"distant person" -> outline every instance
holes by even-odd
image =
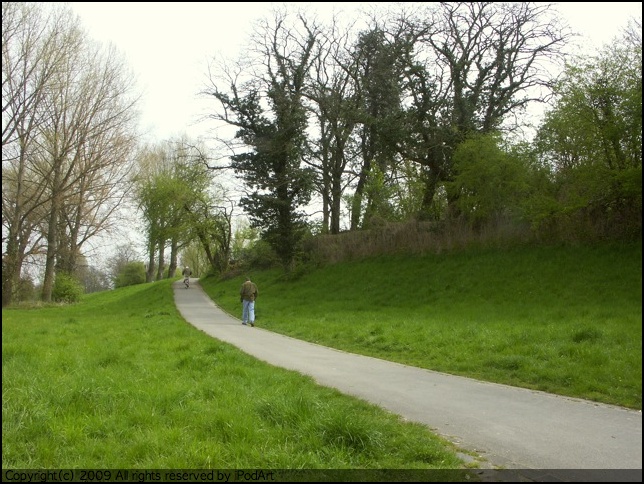
[[[256,284],[251,281],[249,277],[246,277],[245,281],[242,285],[240,291],[240,297],[242,304],[242,324],[245,325],[249,324],[254,328],[255,317],[255,313],[254,309],[255,301],[258,295],[258,290]]]
[[[187,266],[186,265],[182,272],[182,274],[184,278],[184,283],[187,289],[188,287],[189,289],[189,279],[192,273],[191,269]]]

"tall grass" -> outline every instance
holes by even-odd
[[[391,255],[325,266],[300,275],[296,280],[288,279],[278,270],[251,273],[260,293],[256,304],[257,324],[270,330],[327,346],[429,369],[633,408],[641,409],[642,381],[642,271],[641,242],[570,247],[527,247],[507,249],[466,250],[441,254],[409,255]],[[221,307],[239,317],[238,290],[243,279],[239,277],[225,281],[209,278],[201,281],[202,286]]]
[[[268,365],[195,329],[181,318],[175,307],[170,280],[88,295],[77,305],[31,309],[3,309],[2,340],[2,468],[18,468],[259,469],[461,469],[464,465],[452,445],[431,433],[425,426],[407,422],[376,406],[315,384],[311,378]],[[443,480],[463,480],[460,471],[443,475]]]

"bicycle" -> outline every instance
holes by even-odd
[[[182,273],[183,277],[184,277],[183,282],[187,290],[188,288],[189,290],[189,286],[190,282],[189,279],[192,273],[192,272],[188,266],[187,266],[183,269]]]

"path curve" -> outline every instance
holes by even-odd
[[[378,405],[409,420],[427,425],[432,431],[457,444],[460,448],[477,453],[494,468],[521,469],[522,479],[541,481],[554,480],[589,482],[642,482],[642,416],[641,411],[450,375],[345,352],[277,334],[258,327],[245,326],[236,318],[226,313],[211,300],[198,284],[198,279],[191,279],[190,289],[186,289],[180,280],[174,284],[175,304],[185,320],[208,335],[231,344],[250,355],[267,363],[311,376],[320,384]],[[596,470],[592,474],[581,470]]]

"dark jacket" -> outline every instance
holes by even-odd
[[[252,281],[248,280],[243,283],[240,290],[240,295],[242,300],[255,301],[258,295],[258,290],[256,285]]]

